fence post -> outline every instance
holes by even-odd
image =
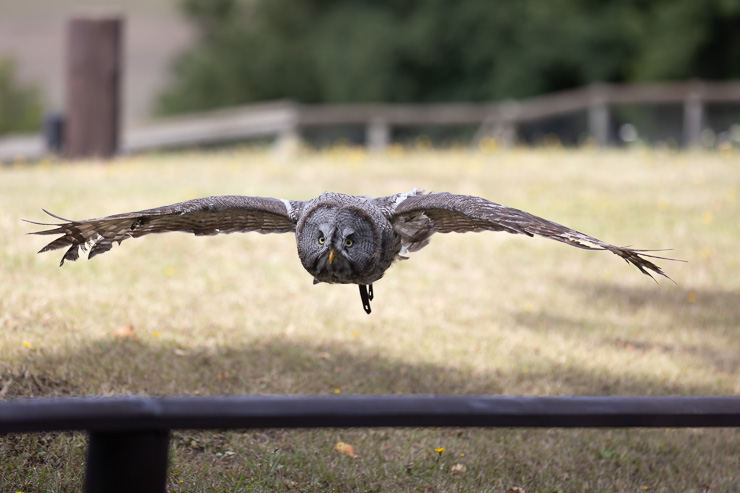
[[[503,143],[505,147],[509,148],[514,146],[517,141],[517,125],[521,111],[521,104],[514,100],[510,101],[506,101],[500,105],[500,113],[503,119],[499,122],[495,128],[496,135]]]
[[[124,431],[122,432],[90,432],[88,449],[84,493],[91,493],[164,493],[166,489],[167,468],[168,464],[169,432],[165,431]]]
[[[517,144],[517,126],[520,121],[521,109],[521,104],[514,100],[508,100],[496,105],[493,111],[488,114],[482,122],[474,135],[472,141],[474,145],[479,145],[481,141],[484,137],[492,137],[502,144],[505,148],[510,148]]]
[[[596,139],[600,147],[604,148],[609,145],[610,121],[610,110],[608,104],[608,100],[605,86],[598,85],[593,88],[592,100],[588,110],[588,126],[590,135]]]
[[[684,123],[683,127],[684,139],[684,143],[687,148],[695,148],[700,146],[701,142],[701,137],[704,121],[704,105],[702,99],[702,88],[700,84],[696,83],[689,92],[684,102]]]
[[[370,151],[379,152],[384,151],[390,143],[391,137],[391,130],[387,121],[381,118],[374,118],[369,123],[366,130],[366,142],[367,146]]]
[[[294,155],[299,149],[301,142],[301,106],[292,102],[286,105],[286,114],[285,121],[280,129],[272,146],[273,154],[278,161],[285,161]]]
[[[110,157],[117,153],[119,137],[120,85],[122,66],[122,30],[123,20],[119,17],[84,17],[71,19],[67,26],[66,93],[66,119],[64,153],[67,158]]]

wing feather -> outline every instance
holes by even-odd
[[[435,232],[444,233],[457,232],[502,231],[514,234],[537,235],[584,249],[610,251],[636,267],[643,273],[654,279],[651,272],[670,279],[659,266],[646,258],[654,258],[668,260],[677,260],[644,253],[651,251],[615,246],[557,223],[542,218],[521,210],[509,207],[478,197],[445,193],[434,193],[430,194],[409,196],[399,203],[393,212],[391,221],[395,229],[413,240],[408,243],[417,243],[426,235],[425,241]],[[420,218],[429,218],[425,231],[404,231],[411,224],[420,224]]]
[[[239,232],[280,233],[294,232],[297,220],[295,211],[300,209],[302,202],[291,202],[270,198],[239,196],[214,196],[191,200],[157,208],[79,221],[67,220],[44,210],[49,215],[64,222],[60,224],[51,224],[26,221],[30,223],[54,228],[31,233],[41,235],[62,235],[45,246],[38,253],[68,247],[67,251],[62,258],[60,266],[67,260],[74,261],[79,257],[79,250],[89,249],[89,259],[110,250],[114,242],[119,244],[129,238],[136,238],[149,234],[179,231],[202,236]]]

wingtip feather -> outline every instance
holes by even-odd
[[[74,221],[69,219],[63,218],[52,213],[42,208],[42,211],[48,215],[55,218],[65,222],[76,222]]]
[[[626,262],[635,266],[644,274],[650,277],[653,281],[658,282],[653,273],[661,276],[676,284],[676,282],[665,273],[661,267],[643,257],[655,258],[663,260],[686,262],[683,260],[646,254],[642,252],[651,251],[666,251],[664,250],[637,250],[626,248],[617,248],[611,251],[623,258]]]

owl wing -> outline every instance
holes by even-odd
[[[268,198],[241,196],[215,196],[191,200],[157,208],[79,221],[67,220],[43,210],[48,214],[64,222],[60,224],[51,224],[26,221],[34,224],[56,227],[32,233],[42,235],[63,235],[42,248],[39,253],[69,246],[60,263],[60,267],[66,260],[75,261],[79,256],[79,249],[90,249],[88,257],[90,259],[111,249],[114,241],[119,243],[128,238],[136,238],[149,234],[179,231],[192,233],[197,236],[239,232],[284,233],[295,231],[297,219],[295,211],[299,209],[302,203]]]
[[[417,250],[425,245],[433,233],[499,231],[530,236],[536,235],[562,242],[575,247],[592,250],[607,250],[619,256],[648,276],[653,277],[650,271],[661,276],[668,278],[661,268],[646,258],[673,259],[646,254],[647,250],[640,250],[615,246],[556,223],[517,209],[501,205],[479,197],[441,193],[430,194],[398,194],[400,199],[391,216],[391,222],[395,230],[401,236],[407,252]]]

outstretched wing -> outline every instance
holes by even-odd
[[[569,228],[518,209],[505,206],[478,197],[445,193],[419,194],[399,194],[400,201],[393,212],[391,222],[410,252],[423,247],[433,233],[500,231],[531,236],[537,235],[565,243],[580,248],[594,250],[608,250],[634,265],[644,274],[653,277],[649,271],[668,278],[661,268],[646,258],[675,260],[643,253],[651,250],[640,250],[615,246]]]
[[[56,227],[32,233],[42,235],[63,235],[42,248],[39,253],[69,246],[60,263],[60,267],[66,260],[75,261],[79,256],[79,249],[90,249],[88,259],[112,249],[113,242],[119,243],[128,238],[135,238],[149,234],[177,231],[193,233],[197,236],[239,232],[278,233],[294,232],[297,220],[293,211],[301,204],[270,198],[239,196],[214,196],[182,202],[158,208],[80,221],[67,220],[43,210],[48,214],[64,222],[60,224],[50,224],[27,221],[33,224]]]

